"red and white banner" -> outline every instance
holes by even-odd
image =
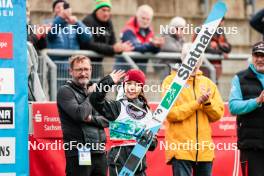
[[[30,138],[30,175],[46,176],[51,173],[56,173],[57,176],[65,176],[65,163],[64,152],[61,148],[62,142],[62,135],[59,118],[57,110],[56,103],[34,103],[32,106],[33,126],[34,130],[33,134]],[[212,124],[213,138],[215,147],[215,159],[213,165],[213,176],[241,176],[239,157],[239,152],[236,148],[236,121],[235,117],[231,115],[228,109],[227,103],[225,106],[225,115],[221,120]],[[147,161],[148,165],[147,174],[149,176],[159,176],[161,175],[172,176],[172,169],[170,165],[166,165],[165,160],[165,151],[157,147],[155,151],[147,153]],[[161,129],[158,135],[159,144],[164,141],[164,129]],[[154,103],[150,105],[153,110],[158,106]],[[34,150],[34,147],[39,145],[42,150]],[[52,150],[52,143],[59,150]],[[43,144],[49,144],[47,149],[43,148]],[[107,146],[112,146],[109,138],[108,140]],[[108,135],[108,130],[106,130],[106,131]]]
[[[33,103],[32,106],[33,127],[33,136],[36,138],[42,139],[49,138],[49,139],[54,138],[62,138],[61,124],[58,112],[57,107],[55,102],[51,102],[49,103]]]
[[[212,128],[212,136],[215,137],[225,137],[223,136],[229,137],[233,136],[234,138],[236,135],[236,116],[234,116],[230,113],[229,108],[227,103],[226,102],[225,107],[224,117],[222,118],[218,121],[214,123],[213,122],[211,126]]]
[[[3,59],[12,59],[13,57],[13,33],[0,33],[0,58]]]

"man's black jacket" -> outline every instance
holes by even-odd
[[[81,43],[81,49],[88,50],[92,50],[97,52],[101,54],[111,56],[115,54],[113,47],[113,46],[116,42],[116,39],[113,27],[112,21],[110,20],[106,22],[102,22],[97,19],[95,12],[93,12],[93,13],[87,16],[83,19],[83,22],[86,26],[91,28],[92,26],[91,32],[94,31],[94,33],[98,33],[96,34],[92,34],[92,40],[89,42],[85,43]],[[103,34],[99,34],[102,32],[99,32],[99,28],[103,29],[106,32]],[[94,61],[102,61],[102,58],[97,60],[91,59]]]
[[[89,147],[91,147],[92,152],[97,153],[103,153],[106,151],[101,150],[100,145],[103,146],[106,142],[106,136],[104,130],[105,127],[108,127],[108,121],[97,113],[94,109],[90,103],[89,98],[89,94],[86,93],[84,89],[78,86],[71,81],[69,81],[59,89],[57,96],[57,104],[60,118],[62,127],[64,143],[69,143],[74,141],[75,146],[78,143],[85,144]],[[65,152],[66,156],[74,156],[78,155],[76,147],[72,150],[66,150]],[[88,117],[91,116],[92,120],[88,122]]]

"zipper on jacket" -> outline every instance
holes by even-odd
[[[98,129],[99,141],[99,145],[102,143],[101,134],[99,127]]]
[[[116,163],[118,159],[122,148],[121,147],[123,146],[119,146],[118,152],[117,153],[114,159],[114,163]]]
[[[98,132],[99,139],[98,143],[99,142],[98,146],[99,144],[99,149],[102,142],[101,133],[101,132],[99,128],[97,128]],[[96,113],[95,116],[97,115]],[[99,150],[100,152],[100,149]]]
[[[196,144],[198,148],[196,152],[196,157],[195,162],[197,167],[197,163],[198,157],[199,148],[198,141],[199,143],[198,136],[198,112],[196,109]],[[195,100],[197,100],[195,89],[195,80],[196,80],[194,75],[193,84],[193,89]]]

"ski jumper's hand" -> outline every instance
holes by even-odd
[[[123,70],[117,70],[119,71],[114,70],[110,75],[116,85],[125,75],[125,71]]]
[[[154,135],[153,132],[148,129],[146,131],[145,129],[139,139],[140,140],[145,141],[143,142],[149,143],[152,139]]]

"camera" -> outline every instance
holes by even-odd
[[[63,8],[65,9],[69,9],[70,8],[70,4],[66,2],[63,4]]]

